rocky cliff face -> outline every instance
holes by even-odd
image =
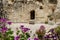
[[[59,7],[60,7],[59,4],[60,6],[59,2],[60,2],[59,0],[56,1],[52,0],[54,1],[49,0],[45,1],[47,0],[40,0],[42,1],[36,0],[24,0],[26,1],[20,0],[3,0],[3,2],[4,6],[3,6],[5,11],[8,12],[6,14],[9,20],[13,22],[17,22],[26,23],[32,23],[30,22],[37,23],[43,23],[48,22],[50,18],[47,16],[52,15],[52,19],[51,17],[52,20],[49,21],[56,21],[55,18],[56,20],[56,16],[55,13],[56,15],[58,11],[60,13],[58,10],[60,10]],[[34,15],[35,17],[32,21],[31,17],[34,17],[30,15]],[[34,10],[36,12],[34,13],[30,13],[30,11],[31,11]],[[53,4],[53,2],[54,2],[54,3]]]

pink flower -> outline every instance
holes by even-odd
[[[54,31],[54,29],[51,29],[48,31],[53,33]]]
[[[24,25],[22,25],[21,24],[20,29],[23,29]]]
[[[31,40],[30,36],[27,40]]]
[[[20,28],[22,31],[23,33],[24,31],[24,33],[30,30],[29,28],[25,28],[22,24]]]
[[[41,25],[40,28],[40,30],[45,30],[45,29],[44,25]]]
[[[32,40],[34,39],[30,37],[26,40]]]
[[[15,35],[14,40],[19,40],[20,36],[16,36]]]
[[[10,25],[13,23],[11,22],[6,22]]]
[[[29,31],[31,29],[27,28],[23,28],[22,31],[25,32]]]
[[[2,27],[1,31],[4,33],[9,29],[6,27]]]
[[[38,38],[34,38],[34,40],[40,40]]]
[[[45,35],[44,38],[49,38],[49,35]]]
[[[0,18],[0,22],[6,22],[8,20],[5,18]]]

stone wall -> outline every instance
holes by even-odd
[[[30,1],[26,2],[28,3],[24,2],[24,4],[22,0],[22,3],[20,0],[12,2],[8,0],[3,2],[4,4],[4,10],[8,11],[7,12],[7,16],[10,21],[15,22],[28,23],[32,22],[37,23],[43,23],[48,22],[49,18],[48,19],[48,15],[50,15],[54,13],[52,10],[52,9],[56,9],[57,11],[57,4],[54,4],[48,3],[48,0],[47,1],[43,0],[43,3],[42,3],[38,1],[32,1],[34,0]],[[33,20],[30,19],[30,12],[31,10],[35,10],[35,19]],[[42,9],[40,9],[40,6],[42,6]],[[55,18],[53,18],[53,21],[55,21]],[[58,4],[59,6],[59,3]]]

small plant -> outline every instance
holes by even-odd
[[[14,39],[17,40],[17,39],[20,40],[27,40],[30,36],[28,32],[30,29],[29,28],[25,28],[24,25],[21,25],[20,30],[17,28],[17,33],[16,31],[17,36],[16,37],[18,36],[19,37]]]
[[[56,32],[59,36],[60,34],[60,26],[57,26],[55,29]]]
[[[4,18],[0,18],[0,24],[1,22],[0,27],[0,40],[27,40],[30,36],[28,32],[30,29],[29,28],[25,28],[22,24],[19,31],[18,27],[17,29],[16,36],[13,35],[14,32],[10,29],[12,28],[7,28],[6,25],[7,24],[11,25],[13,23],[9,21],[8,21]],[[21,33],[21,34],[20,35],[20,33]]]
[[[10,25],[12,23],[10,22],[11,23],[7,22],[8,21],[4,18],[0,18],[0,24],[1,22],[0,27],[0,40],[14,40],[14,36],[13,35],[12,36],[13,32],[9,27],[8,29],[5,25],[6,23]]]
[[[46,21],[45,24],[48,24],[48,21]]]
[[[5,27],[1,27],[3,28],[0,28],[0,39],[3,40],[13,40],[14,38],[13,34],[12,36],[13,32],[10,28]]]
[[[57,26],[55,29],[56,32],[58,36],[58,39],[60,40],[60,26]]]
[[[45,34],[46,30],[45,32],[45,28],[42,24],[42,26],[40,26],[40,29],[36,31],[36,35],[37,34],[39,39],[43,40],[43,38]]]
[[[45,34],[44,38],[47,40],[58,40],[58,38],[57,34],[54,29],[50,29],[48,32],[48,33]]]

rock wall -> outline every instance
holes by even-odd
[[[58,0],[58,4],[56,5],[57,4],[52,4],[48,2],[48,0],[47,1],[43,0],[43,3],[42,3],[38,1],[35,1],[31,0],[33,1],[26,0],[25,2],[20,0],[16,0],[13,2],[11,2],[11,0],[10,1],[8,0],[4,1],[6,0],[3,1],[4,6],[4,10],[7,11],[7,16],[10,21],[15,22],[28,23],[32,22],[37,23],[43,23],[48,22],[48,19],[49,21],[48,15],[50,15],[54,13],[52,10],[52,9],[56,9],[55,12],[57,9],[58,6],[59,8],[59,0]],[[31,10],[35,10],[35,19],[33,20],[30,19],[30,12]],[[53,18],[53,21],[55,21],[55,18]],[[42,10],[41,8],[42,5]],[[27,1],[28,1],[28,2],[27,3]]]

